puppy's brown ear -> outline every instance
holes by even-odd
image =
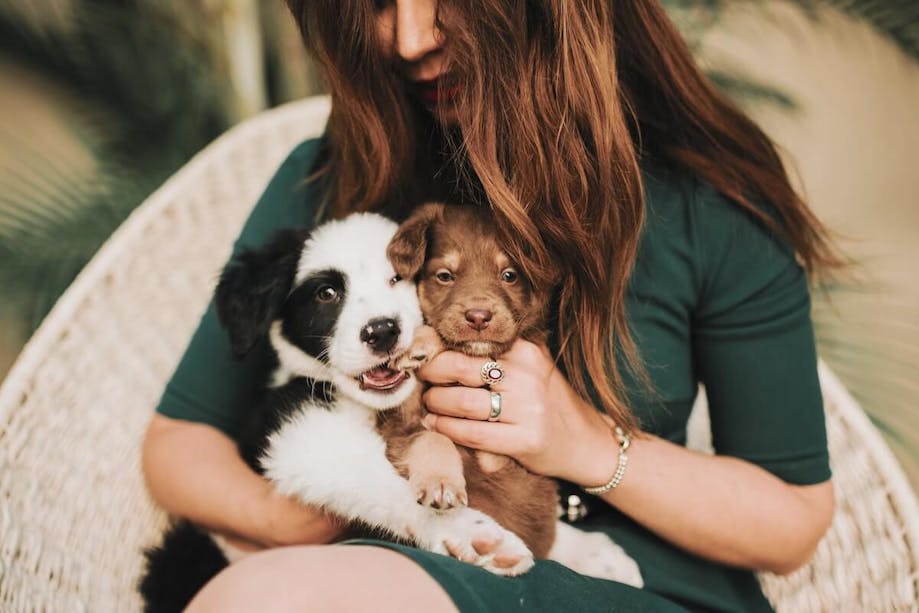
[[[401,225],[388,245],[387,255],[397,274],[404,279],[414,279],[421,269],[424,263],[428,244],[428,231],[432,224],[442,219],[445,204],[440,203],[429,203],[417,207],[408,218]]]

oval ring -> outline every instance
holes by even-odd
[[[487,361],[481,366],[480,374],[485,384],[491,385],[499,382],[504,378],[505,374],[504,370],[498,362],[494,361]]]
[[[490,413],[486,421],[493,422],[498,421],[500,417],[502,409],[502,401],[501,394],[498,392],[490,391],[491,405]]]

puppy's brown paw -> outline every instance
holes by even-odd
[[[468,496],[466,492],[465,481],[462,477],[452,477],[445,475],[416,475],[410,477],[410,482],[415,492],[419,504],[438,510],[444,510],[456,507],[468,505]]]
[[[408,350],[399,358],[394,362],[393,367],[397,370],[414,370],[426,364],[438,354],[444,350],[440,337],[432,327],[423,325],[415,330],[412,344]]]
[[[509,465],[512,460],[508,456],[477,450],[475,453],[477,462],[482,471],[487,474],[496,472]]]

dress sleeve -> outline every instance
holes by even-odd
[[[709,403],[714,447],[717,453],[742,458],[763,468],[787,482],[804,485],[823,482],[830,478],[823,406],[816,366],[816,355],[807,278],[791,247],[750,214],[704,185],[696,193],[694,205],[694,241],[701,282],[700,293],[693,317],[693,357],[698,377],[705,386]]]
[[[209,424],[216,427],[232,437],[237,429],[244,411],[255,404],[273,365],[273,358],[267,344],[259,344],[242,360],[233,359],[227,335],[218,322],[212,299],[161,398],[156,411],[168,417]],[[233,248],[234,255],[244,248],[260,246],[277,230],[284,227],[312,225],[318,208],[318,197],[313,186],[307,184],[306,179],[315,161],[320,145],[319,140],[308,140],[296,147],[282,164],[257,202]]]

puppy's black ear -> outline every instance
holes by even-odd
[[[284,303],[291,291],[302,249],[310,232],[306,230],[282,230],[263,248],[245,250],[236,255],[223,270],[215,294],[216,309],[219,321],[228,332],[234,357],[240,358],[250,351],[259,339],[267,333],[272,322],[277,318]]]
[[[408,218],[400,226],[397,232],[388,245],[387,255],[397,274],[404,279],[414,279],[421,269],[424,263],[427,249],[428,237],[428,230],[432,224],[442,219],[445,205],[440,203],[429,203],[417,207]]]

